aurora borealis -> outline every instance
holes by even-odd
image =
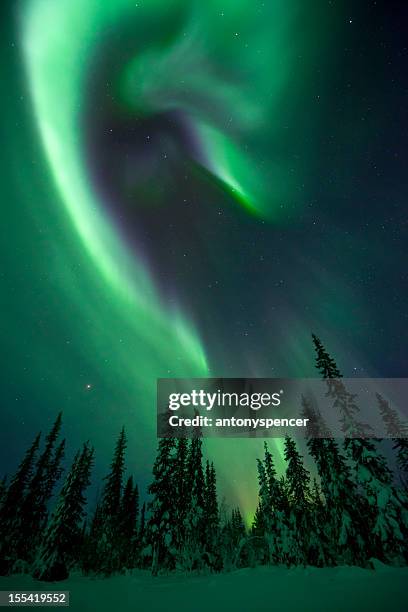
[[[182,0],[26,0],[2,4],[3,134],[2,167],[2,281],[3,395],[1,457],[10,470],[35,431],[48,425],[62,408],[70,446],[91,437],[97,452],[97,469],[105,469],[116,433],[124,423],[129,435],[128,464],[143,485],[148,482],[155,445],[155,381],[158,376],[313,376],[312,329],[322,337],[348,376],[406,376],[407,270],[406,160],[407,46],[397,27],[404,10],[379,2],[322,2],[233,0],[197,2]],[[217,465],[228,501],[236,498],[246,512],[253,510],[256,491],[255,462],[259,442],[248,440],[214,440],[208,448]]]

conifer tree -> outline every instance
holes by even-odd
[[[377,393],[377,398],[379,405],[381,415],[386,426],[388,435],[393,439],[393,447],[397,454],[397,464],[401,472],[403,483],[407,489],[408,485],[408,425],[402,421],[398,414],[381,395]]]
[[[205,482],[202,464],[202,439],[198,436],[191,439],[187,461],[187,480],[190,493],[189,496],[189,504],[185,521],[185,534],[183,550],[183,561],[185,569],[194,569],[198,568],[202,565],[205,548],[206,540],[205,509]]]
[[[370,531],[369,538],[369,554],[385,562],[400,562],[405,553],[406,547],[404,532],[404,526],[408,525],[408,518],[406,509],[393,484],[392,473],[388,467],[385,457],[379,453],[373,441],[368,439],[354,439],[352,447],[352,458],[355,463],[355,472],[357,481],[365,491],[367,505],[366,518],[368,527]]]
[[[286,436],[284,444],[285,445],[284,456],[287,463],[286,475],[291,505],[300,508],[308,509],[309,503],[309,496],[310,472],[304,467],[301,455],[297,448],[294,440],[290,437]]]
[[[153,498],[148,507],[150,514],[147,526],[147,537],[152,549],[152,562],[151,569],[154,576],[158,574],[160,567],[166,567],[171,568],[174,563],[175,542],[173,540],[174,533],[173,528],[175,515],[174,502],[174,459],[175,443],[174,438],[164,438],[159,440],[157,455],[153,468],[153,481],[148,490]]]
[[[361,500],[358,495],[356,486],[351,477],[350,469],[335,440],[329,437],[331,434],[318,411],[314,410],[309,399],[302,397],[303,414],[315,425],[320,434],[324,432],[328,437],[324,438],[313,438],[310,431],[307,446],[311,455],[315,462],[320,479],[322,491],[326,501],[325,510],[325,539],[329,547],[325,550],[326,564],[364,564],[366,559],[365,541],[362,536],[363,530],[363,521],[361,513]]]
[[[187,469],[188,447],[188,440],[184,436],[175,440],[176,450],[174,465],[174,510],[175,518],[173,526],[173,533],[172,537],[176,550],[181,551],[183,547],[186,534],[186,526],[187,514],[190,506],[191,496],[191,489]]]
[[[121,531],[124,536],[129,540],[131,539],[137,530],[138,504],[139,497],[137,485],[133,485],[133,478],[131,475],[128,479],[124,488],[120,509]]]
[[[127,443],[125,431],[123,427],[120,433],[115,447],[114,454],[109,473],[105,478],[105,485],[102,494],[101,506],[105,521],[112,518],[117,517],[120,508],[123,485],[123,478],[125,466],[125,451]]]
[[[384,561],[398,560],[404,553],[404,538],[402,526],[405,521],[405,510],[398,497],[392,482],[392,474],[387,465],[386,459],[379,451],[374,440],[363,437],[355,437],[362,435],[367,431],[367,427],[359,422],[358,417],[359,409],[355,400],[355,395],[349,393],[340,379],[341,375],[334,361],[323,347],[322,343],[314,336],[313,338],[317,353],[316,365],[323,377],[327,379],[328,389],[328,396],[333,398],[335,407],[339,410],[342,418],[344,432],[348,436],[345,440],[344,447],[352,462],[354,481],[364,494],[364,498],[359,500],[359,507],[365,520],[366,531],[359,532],[364,538],[368,557],[374,556]],[[337,380],[331,381],[333,371]]]
[[[131,475],[128,479],[124,489],[120,507],[119,518],[119,541],[121,560],[120,566],[130,568],[134,566],[137,538],[137,523],[139,508],[139,495],[137,485],[133,486],[133,478]]]
[[[310,564],[320,567],[327,565],[327,559],[331,562],[330,551],[331,547],[328,539],[328,535],[325,529],[325,523],[327,519],[325,505],[321,488],[318,484],[316,478],[314,478],[312,487],[310,493],[310,510],[311,528],[309,533],[308,550],[308,559]]]
[[[284,457],[287,463],[286,476],[289,504],[287,520],[289,527],[289,535],[290,541],[287,553],[287,562],[291,564],[306,564],[311,561],[309,551],[309,546],[311,538],[311,532],[314,526],[311,515],[309,488],[310,482],[310,472],[304,467],[301,455],[297,448],[294,440],[288,436],[285,439]]]
[[[145,558],[143,558],[142,553],[146,546],[146,503],[144,502],[141,507],[140,516],[139,527],[137,533],[136,545],[135,556],[135,562],[136,566],[144,568],[146,566],[145,562]]]
[[[82,451],[77,453],[60,493],[55,509],[50,518],[33,567],[33,577],[39,580],[50,581],[57,581],[66,579],[69,575],[69,570],[77,559],[82,539],[82,532],[81,523],[85,514],[84,508],[86,503],[84,493],[90,482],[90,475],[93,458],[93,450],[87,442],[83,447]]]
[[[204,517],[206,547],[207,551],[210,555],[214,555],[216,551],[219,527],[219,518],[216,483],[216,475],[214,465],[207,460],[206,464],[205,481]]]
[[[319,371],[323,379],[328,379],[326,378],[334,379],[341,378],[342,376],[335,362],[327,352],[319,338],[314,334],[312,334],[312,338],[316,353],[316,367]]]
[[[101,531],[98,542],[98,548],[96,556],[100,563],[99,571],[105,575],[109,575],[114,572],[121,570],[121,546],[120,519],[121,501],[123,486],[123,478],[125,467],[126,434],[123,426],[116,443],[113,457],[109,472],[105,479],[105,484],[102,493],[102,497],[100,506],[101,518]]]
[[[145,536],[146,518],[146,503],[144,502],[141,509],[140,523],[139,534],[139,538],[142,543]]]
[[[285,520],[286,503],[281,486],[276,477],[276,472],[271,454],[265,441],[264,444],[264,461],[258,460],[259,500],[262,507],[265,528],[264,535],[268,548],[268,557],[269,563],[278,564],[282,562],[282,554],[283,534],[285,531],[284,518]]]
[[[64,441],[55,449],[56,442],[60,432],[62,421],[62,415],[60,411],[45,441],[45,447],[36,464],[33,476],[29,484],[22,508],[22,526],[18,546],[18,557],[28,561],[32,560],[43,528],[47,518],[47,506],[53,491],[56,481],[62,473],[61,463],[64,455]]]
[[[27,451],[8,487],[3,499],[0,514],[0,575],[7,574],[16,560],[21,531],[23,527],[22,520],[22,509],[28,485],[32,477],[34,464],[39,445],[40,437],[39,433]]]

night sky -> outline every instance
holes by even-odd
[[[208,0],[201,2],[174,0],[30,0],[1,3],[2,126],[1,329],[2,408],[0,418],[0,459],[3,472],[11,472],[37,429],[46,429],[62,409],[70,454],[88,437],[96,447],[96,476],[105,472],[117,432],[124,423],[129,437],[128,463],[142,487],[148,482],[155,447],[156,377],[225,376],[305,377],[315,375],[310,332],[318,333],[346,376],[407,376],[408,274],[407,141],[408,75],[406,22],[403,3],[279,0]],[[206,449],[217,464],[222,491],[249,513],[256,505],[256,458],[262,442],[250,440],[215,440]]]

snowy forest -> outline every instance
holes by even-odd
[[[108,576],[137,568],[150,570],[154,576],[170,572],[227,572],[233,569],[260,565],[301,566],[311,565],[319,567],[342,565],[371,567],[373,558],[390,565],[408,565],[408,442],[406,425],[400,421],[398,414],[383,397],[377,395],[381,414],[392,442],[394,458],[388,462],[381,440],[359,438],[358,403],[341,382],[341,373],[319,339],[313,335],[317,370],[327,383],[327,392],[341,416],[345,439],[321,438],[310,436],[307,441],[307,462],[295,439],[288,437],[284,440],[285,474],[278,477],[272,453],[264,442],[264,454],[254,466],[254,478],[259,477],[259,498],[252,525],[247,528],[238,507],[230,509],[218,499],[216,468],[204,455],[200,432],[193,438],[164,438],[159,440],[150,486],[143,496],[131,476],[125,481],[126,434],[123,428],[117,439],[109,472],[104,479],[99,500],[95,508],[89,508],[86,497],[94,461],[94,449],[88,441],[79,449],[65,475],[63,467],[65,440],[60,441],[62,418],[60,413],[42,445],[38,433],[10,481],[3,477],[0,487],[0,575],[19,573],[31,574],[36,580],[57,581],[66,579],[73,570],[92,575]],[[316,408],[303,398],[303,411],[324,426]]]

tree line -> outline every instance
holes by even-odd
[[[382,417],[393,443],[398,474],[392,471],[381,449],[381,441],[359,437],[362,426],[355,397],[347,391],[337,365],[317,337],[313,335],[317,369],[327,384],[327,394],[341,415],[343,429],[347,437],[342,441],[333,439],[316,407],[307,398],[303,398],[303,413],[327,432],[327,438],[309,436],[307,447],[316,477],[305,467],[303,454],[294,439],[286,437],[284,441],[285,474],[278,477],[271,452],[265,441],[263,458],[257,460],[259,491],[259,500],[251,527],[247,530],[239,507],[230,510],[218,498],[215,466],[204,458],[200,432],[193,438],[165,438],[159,440],[147,502],[140,503],[138,487],[132,476],[125,478],[126,433],[123,428],[117,439],[109,471],[104,479],[100,497],[93,511],[87,511],[86,494],[94,461],[94,450],[88,440],[76,454],[56,498],[51,502],[57,483],[62,478],[65,440],[59,441],[62,419],[60,413],[40,449],[40,433],[36,436],[9,483],[3,478],[0,484],[0,575],[26,571],[40,581],[65,580],[73,569],[88,575],[109,575],[134,569],[150,569],[153,575],[171,571],[228,571],[234,568],[264,564],[293,566],[302,565],[329,566],[346,564],[369,567],[373,557],[389,564],[405,565],[408,560],[408,443],[406,426],[386,400],[377,394]]]

